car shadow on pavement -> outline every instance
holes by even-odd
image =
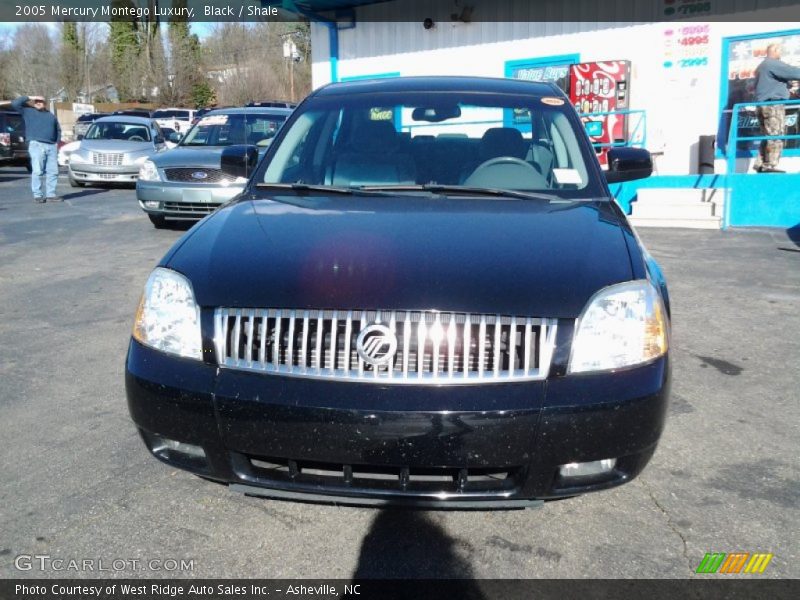
[[[26,173],[2,173],[0,176],[0,183],[4,183],[21,180],[23,179],[30,178],[30,175]]]
[[[86,189],[81,191],[69,193],[62,196],[64,200],[74,200],[83,197],[90,196],[108,191],[104,189]]]
[[[796,246],[800,247],[800,222],[798,224],[792,227],[787,229],[786,232],[788,237]]]
[[[473,554],[472,545],[453,538],[425,512],[413,510],[385,509],[378,513],[362,543],[357,567],[353,575],[353,579],[443,579],[450,580],[448,588],[451,597],[475,600],[481,600],[485,597],[477,583],[471,580],[474,576],[470,562],[461,554]],[[409,587],[407,598],[415,596]],[[392,595],[393,598],[405,598],[406,595]],[[458,547],[462,552],[455,552]]]

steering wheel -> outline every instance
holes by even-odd
[[[513,164],[520,166],[533,168],[530,164],[523,160],[512,156],[503,156],[490,159],[480,164],[473,173],[479,170],[489,168],[496,165]]]
[[[512,175],[508,173],[509,169],[514,177],[523,180],[528,180],[535,183],[534,187],[546,187],[546,181],[536,168],[524,160],[510,156],[502,156],[490,159],[482,163],[464,180],[463,185],[477,185],[483,187],[499,187],[495,180],[498,176],[506,179]],[[503,171],[502,175],[496,171]]]
[[[147,141],[144,138],[138,135],[135,135],[128,138],[128,141],[140,141],[142,142]]]

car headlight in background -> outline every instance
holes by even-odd
[[[154,163],[150,160],[145,157],[141,165],[139,172],[139,179],[145,181],[160,181],[161,179],[157,169]]]
[[[246,177],[237,177],[233,180],[227,179],[222,179],[219,183],[221,186],[226,187],[230,185],[239,185],[246,184],[248,180]]]
[[[90,157],[83,154],[77,151],[70,153],[69,158],[70,162],[75,163],[86,163],[90,162]]]
[[[196,304],[191,283],[182,275],[174,271],[158,267],[151,273],[137,311],[132,336],[141,343],[161,351],[188,358],[202,359],[202,349],[199,306]]]
[[[148,160],[148,155],[143,155],[132,160],[133,165],[134,164],[141,165],[146,161]]]
[[[651,283],[645,280],[638,280],[610,286],[601,290],[592,297],[578,320],[572,344],[568,373],[610,370],[645,363],[666,354],[668,346],[668,326],[665,308],[661,297]]]

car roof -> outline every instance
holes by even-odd
[[[288,108],[266,107],[236,107],[234,108],[214,109],[205,114],[204,116],[208,116],[222,114],[227,114],[231,115],[236,114],[268,114],[284,116],[290,115],[295,110]]]
[[[520,94],[539,96],[562,95],[561,91],[553,84],[505,78],[472,77],[458,76],[421,76],[417,77],[399,77],[357,80],[348,82],[331,83],[319,89],[315,94],[321,97],[358,93],[399,92],[412,92],[451,91]]]
[[[100,118],[95,121],[95,123],[106,122],[122,122],[134,124],[149,125],[153,122],[152,118],[141,117],[137,116],[120,114],[122,115],[112,115]]]

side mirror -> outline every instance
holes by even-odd
[[[80,134],[76,136],[76,141],[79,141],[83,139],[84,138],[84,134]]]
[[[257,165],[259,156],[257,147],[250,145],[233,145],[224,149],[221,156],[220,168],[225,174],[235,178],[240,177],[249,178],[250,174],[254,171]]]
[[[645,149],[627,147],[611,148],[607,153],[608,169],[605,173],[606,183],[618,183],[645,178],[651,176],[653,167],[651,154]]]
[[[175,131],[170,134],[168,138],[170,142],[175,143],[179,143],[182,138],[181,134],[179,132]]]
[[[156,145],[162,144],[166,143],[165,142],[164,138],[159,136],[160,137],[156,137],[154,141]]]

